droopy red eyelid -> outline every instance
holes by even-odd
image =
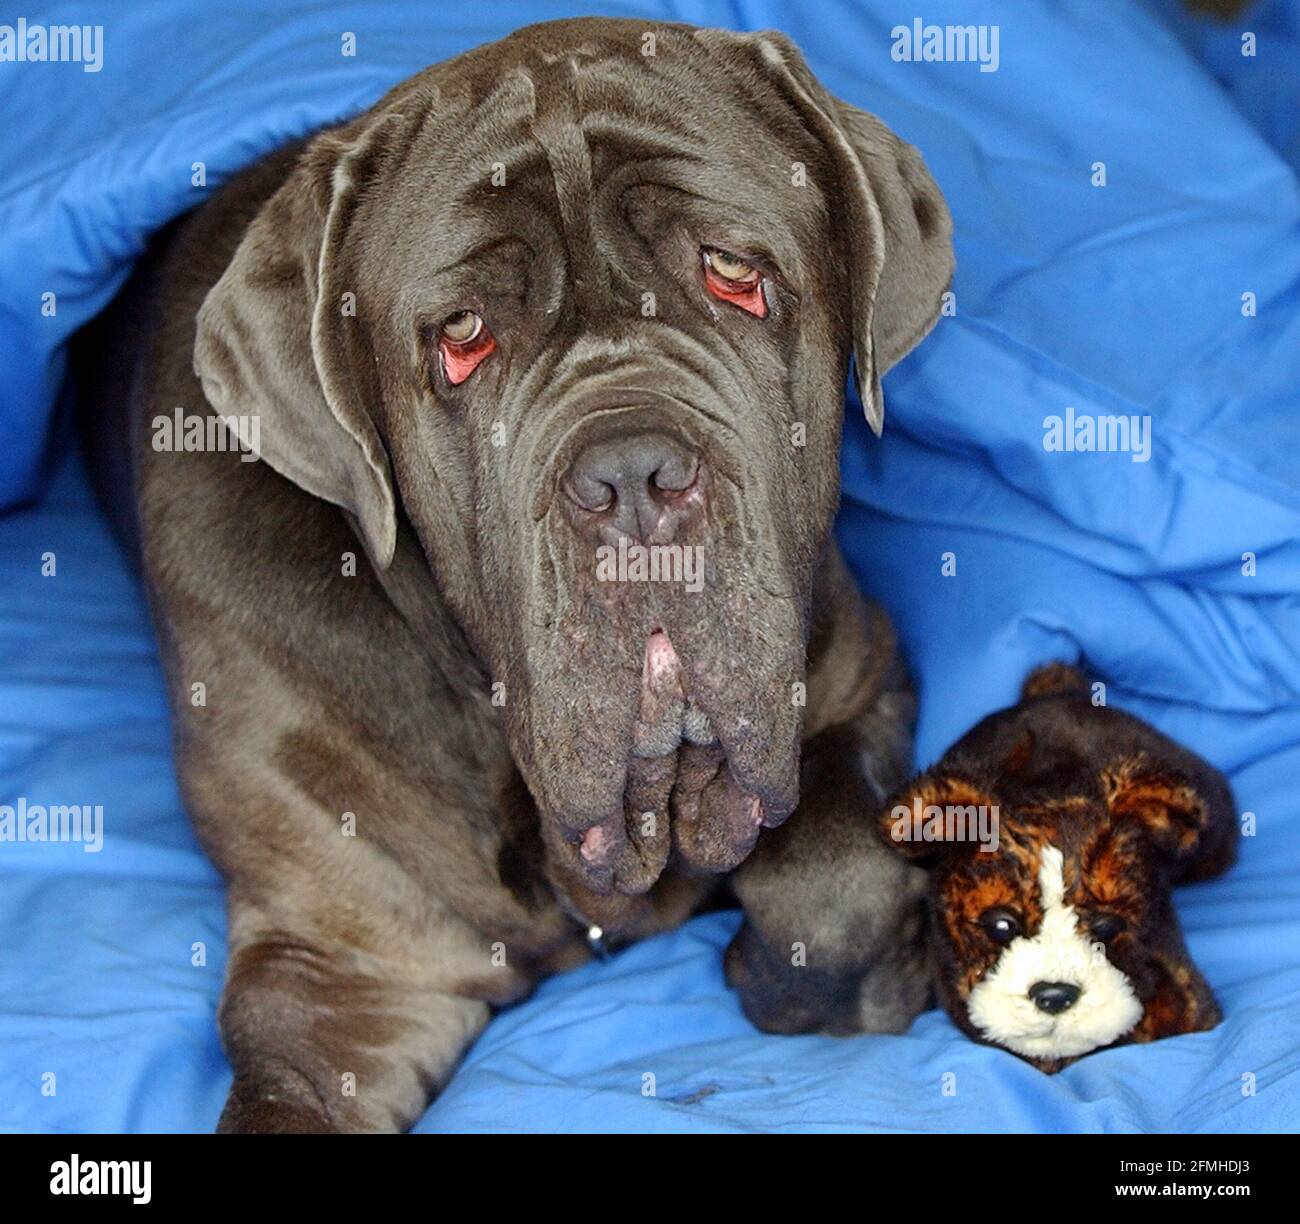
[[[484,323],[477,336],[469,342],[458,344],[441,336],[439,342],[439,352],[444,373],[448,383],[454,386],[463,383],[496,348],[495,338]]]
[[[706,286],[713,297],[735,305],[758,318],[765,318],[768,312],[767,301],[764,291],[765,279],[760,272],[752,282],[731,281],[719,274],[705,258],[703,263]]]

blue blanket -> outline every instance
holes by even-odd
[[[1026,0],[979,7],[999,27],[996,72],[971,62],[916,62],[893,31],[918,15],[912,0],[627,0],[605,13],[790,32],[826,84],[920,146],[956,219],[955,312],[886,380],[887,430],[880,443],[849,413],[839,536],[860,580],[894,615],[922,695],[917,762],[930,761],[979,716],[1010,701],[1034,661],[1082,655],[1108,683],[1111,701],[1145,716],[1228,771],[1254,832],[1229,876],[1177,895],[1192,952],[1219,995],[1226,1019],[1214,1032],[1096,1054],[1053,1078],[961,1036],[941,1013],[924,1014],[904,1037],[768,1038],[748,1025],[722,979],[720,957],[738,916],[719,913],[554,980],[492,1023],[419,1130],[1293,1130],[1300,1116],[1300,580],[1300,5],[1266,0],[1235,27],[1195,25],[1165,0]],[[67,336],[109,301],[151,232],[266,149],[363,107],[417,68],[532,21],[592,10],[551,0],[463,8],[397,3],[49,4],[23,5],[28,24],[103,23],[101,64],[0,62],[0,533],[0,803],[103,805],[104,846],[0,843],[0,1129],[60,1131],[210,1129],[230,1081],[213,1020],[224,960],[222,890],[187,829],[174,780],[160,673],[143,600],[92,504],[57,408]],[[968,23],[969,4],[927,0],[926,23]]]

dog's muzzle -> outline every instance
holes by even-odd
[[[667,432],[656,431],[611,438],[589,445],[579,454],[562,483],[573,525],[583,534],[607,544],[617,544],[620,536],[644,544],[670,544],[683,528],[699,521],[705,510],[707,475],[700,459],[686,445]]]

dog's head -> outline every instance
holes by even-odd
[[[596,892],[641,893],[655,881],[672,848],[701,869],[726,870],[795,806],[803,673],[813,580],[836,504],[844,379],[853,353],[869,423],[882,426],[879,377],[933,325],[952,270],[949,215],[919,156],[875,119],[828,96],[786,38],[602,20],[536,26],[415,76],[358,119],[312,140],[291,177],[259,214],[200,313],[195,365],[218,412],[259,414],[262,458],[311,493],[347,509],[381,571],[409,525],[444,596],[496,685],[513,752],[541,812],[550,852]]]
[[[1047,1071],[1117,1041],[1161,1037],[1211,1026],[1219,1016],[1211,992],[1186,952],[1171,901],[1169,880],[1176,864],[1195,854],[1209,820],[1209,804],[1188,776],[1146,752],[1127,750],[1099,769],[1037,731],[1018,707],[987,720],[965,742],[979,740],[983,763],[959,748],[896,795],[880,819],[880,831],[897,851],[932,868],[932,921],[938,996],[960,1027],[983,1041],[1002,1046]]]

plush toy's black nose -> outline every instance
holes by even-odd
[[[577,457],[564,483],[565,492],[580,515],[580,523],[587,530],[602,537],[621,534],[646,544],[671,542],[681,521],[701,510],[703,501],[699,459],[675,439],[665,434],[647,432],[590,446]]]
[[[1039,981],[1029,988],[1028,995],[1038,1009],[1048,1014],[1058,1014],[1068,1010],[1076,1003],[1081,993],[1080,988],[1074,984],[1059,982],[1049,982]]]

